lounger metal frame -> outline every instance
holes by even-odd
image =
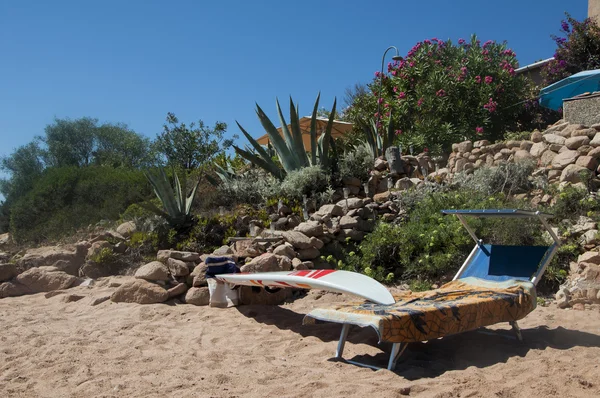
[[[509,209],[503,210],[445,210],[441,213],[451,215],[456,215],[459,220],[476,243],[473,249],[452,280],[459,279],[476,254],[478,249],[483,245],[483,241],[479,239],[464,219],[464,215],[481,217],[535,218],[538,219],[552,238],[554,242],[548,249],[541,261],[538,270],[530,281],[536,286],[539,282],[561,243],[559,239],[545,219],[552,217],[551,214],[543,213],[536,211],[529,211]],[[335,355],[335,358],[340,359],[352,364],[377,370],[383,368],[359,362],[343,359],[342,355],[350,328],[354,324],[344,323],[342,328]],[[393,343],[387,367],[388,370],[394,370],[396,365],[397,361],[407,347],[409,343]],[[516,321],[508,322],[519,341],[523,341],[520,327]]]

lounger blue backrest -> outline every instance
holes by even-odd
[[[537,270],[543,257],[549,247],[543,246],[513,246],[493,245],[488,244],[479,246],[476,253],[471,261],[460,276],[460,278],[469,277],[475,277],[488,280],[497,281],[505,281],[510,279],[529,280]]]

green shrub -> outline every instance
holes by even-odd
[[[312,196],[325,191],[328,189],[330,182],[330,177],[328,173],[323,170],[320,166],[312,166],[289,172],[288,174],[281,184],[281,195],[291,199],[302,200],[303,195]]]
[[[269,199],[279,197],[281,188],[281,182],[272,176],[259,169],[251,169],[226,181],[222,181],[217,188],[219,194],[218,199],[218,203],[228,206],[245,203],[254,204],[263,203]]]
[[[464,173],[460,173],[455,176],[455,183],[461,187],[488,195],[493,195],[499,193],[504,193],[508,195],[527,191],[532,188],[532,183],[529,178],[535,167],[534,162],[524,161],[520,162],[502,164],[495,167],[484,167],[477,169],[471,176]]]
[[[358,178],[365,183],[369,177],[369,170],[373,169],[374,160],[373,155],[369,148],[365,145],[360,145],[346,152],[339,160],[338,165],[341,178],[354,177]]]
[[[97,264],[111,264],[118,260],[118,256],[111,248],[105,247],[98,252],[89,257],[89,260]]]
[[[548,210],[554,215],[556,219],[560,220],[569,218],[574,219],[582,215],[591,216],[600,210],[600,203],[598,199],[588,193],[586,189],[581,189],[571,186],[567,186],[555,196],[556,200],[555,204]]]
[[[64,167],[47,169],[37,181],[31,191],[15,202],[11,209],[11,232],[17,242],[50,240],[65,236],[80,228],[104,220],[117,220],[122,212],[131,204],[150,194],[150,189],[142,172],[136,170],[120,169],[98,166],[88,167]]]

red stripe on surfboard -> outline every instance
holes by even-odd
[[[292,287],[293,287],[293,286],[285,282],[279,281],[274,281],[274,282],[285,286]]]
[[[317,279],[337,271],[335,270],[315,270],[311,271],[307,270],[303,270],[299,271],[295,271],[290,274],[290,276],[295,276],[306,277],[312,279]]]

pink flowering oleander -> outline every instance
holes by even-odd
[[[402,99],[406,97],[406,93],[405,92],[401,92],[398,94],[398,98]]]
[[[490,76],[486,76],[485,79],[485,83],[487,84],[491,84],[493,80],[494,79]]]
[[[445,96],[446,92],[445,94],[445,90],[441,89],[436,92],[436,96],[441,97]]]
[[[393,89],[394,92],[397,92],[398,91],[398,87],[394,86]]]
[[[458,40],[458,44],[464,44],[465,42],[466,41],[462,38],[461,38]]]
[[[483,127],[476,127],[475,131],[476,131],[477,134],[483,134],[484,130]]]
[[[423,103],[423,98],[420,98],[417,102],[417,106],[418,106],[420,107]]]
[[[397,129],[396,131],[395,129],[395,135],[399,136],[400,135],[402,134],[402,130],[401,129]]]
[[[479,76],[475,76],[475,80],[477,83],[481,83],[481,76],[477,75]]]

